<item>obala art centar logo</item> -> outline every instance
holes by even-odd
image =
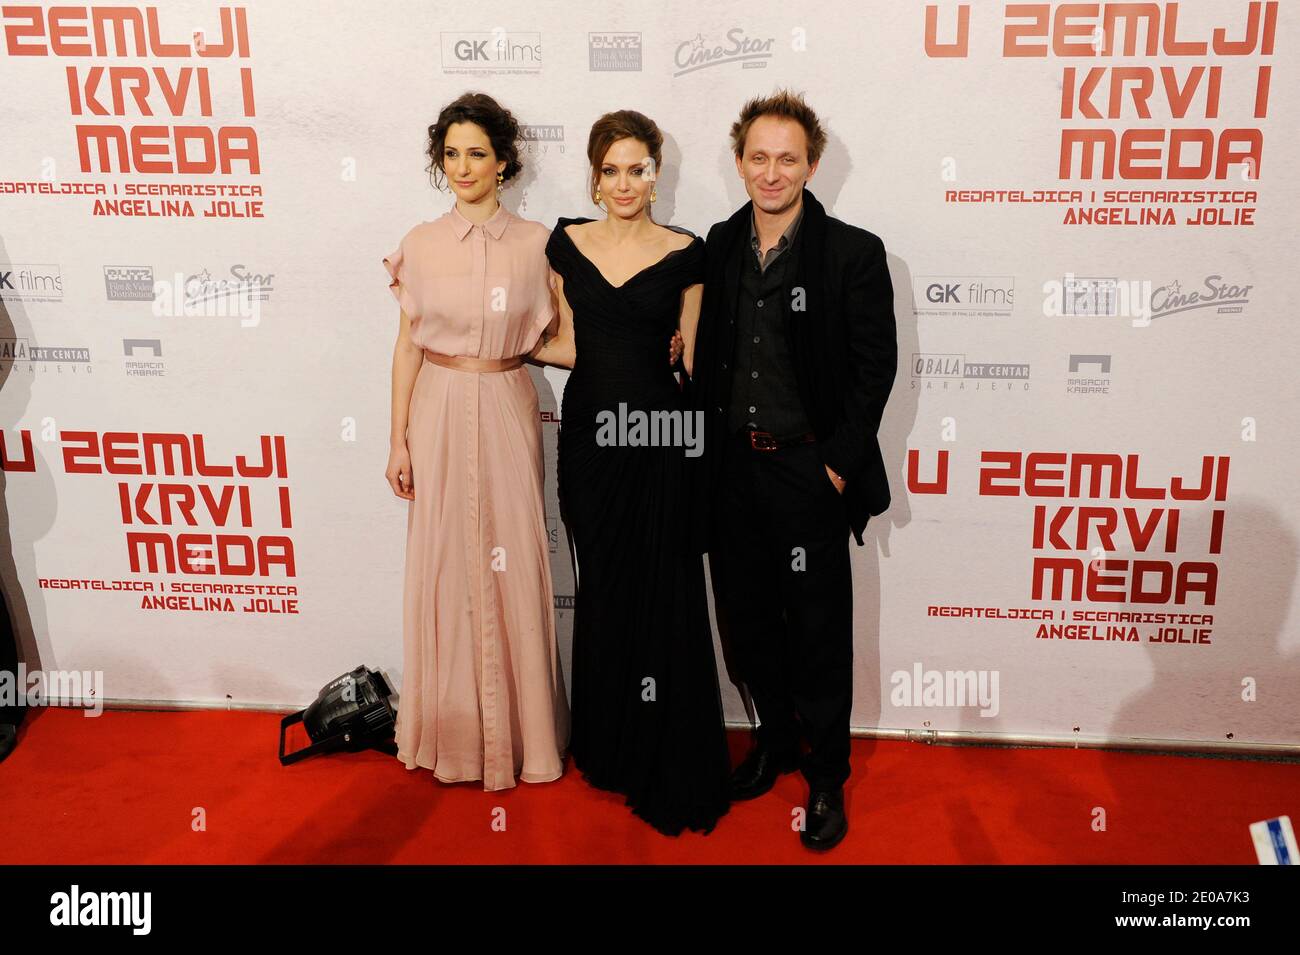
[[[553,150],[561,154],[565,152],[564,128],[562,124],[520,124],[520,136],[523,142],[524,151],[529,155],[546,155]]]
[[[913,353],[912,358],[912,389],[930,391],[1012,391],[1028,391],[1030,386],[1030,367],[1028,363],[1012,361],[982,362],[970,362],[962,353]]]

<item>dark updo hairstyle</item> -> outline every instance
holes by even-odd
[[[594,203],[600,177],[600,167],[607,152],[614,142],[626,138],[632,138],[644,144],[655,165],[655,174],[657,179],[662,165],[663,135],[655,122],[643,114],[633,110],[620,110],[602,115],[591,128],[587,149],[587,154],[591,167],[591,187],[589,191]]]
[[[444,146],[449,127],[455,123],[473,123],[485,131],[497,160],[505,160],[506,165],[501,174],[503,182],[513,179],[522,169],[519,153],[520,134],[519,125],[511,112],[486,93],[467,92],[442,109],[435,123],[428,127],[428,145],[426,151],[430,161],[427,167],[437,188],[442,189],[446,181],[443,159]]]

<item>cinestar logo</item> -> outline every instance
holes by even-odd
[[[773,53],[775,38],[749,38],[742,27],[734,27],[727,31],[724,42],[716,42],[699,34],[680,42],[675,50],[674,59],[675,70],[674,77],[716,66],[740,63],[744,69],[765,68]]]
[[[513,32],[497,29],[490,32],[440,33],[442,65],[444,73],[539,73],[542,65],[540,32]]]
[[[1151,315],[1152,319],[1188,312],[1209,309],[1221,315],[1242,313],[1250,301],[1250,296],[1254,286],[1250,284],[1238,284],[1225,280],[1221,274],[1215,273],[1205,277],[1199,286],[1183,285],[1178,281],[1157,287],[1153,290],[1151,302]]]
[[[1028,363],[1005,362],[969,362],[963,353],[912,353],[912,386],[913,390],[940,391],[1011,391],[1015,382],[1022,386],[1017,390],[1025,391],[1029,389],[1030,367]]]
[[[230,266],[229,277],[215,275],[205,268],[183,279],[183,307],[190,308],[205,303],[221,300],[258,301],[268,301],[273,288],[274,274],[255,271],[240,263]]]
[[[10,265],[0,264],[0,300],[15,301],[62,302],[63,290],[60,266],[56,264],[15,264]]]
[[[1014,278],[1009,276],[920,275],[913,278],[914,312],[919,315],[936,316],[953,316],[994,317],[1009,316],[1013,311],[1015,286]]]
[[[594,33],[588,33],[589,43],[589,71],[642,71],[642,41],[640,33]]]

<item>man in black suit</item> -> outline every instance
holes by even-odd
[[[876,433],[896,375],[897,357],[892,287],[882,241],[872,233],[829,216],[805,185],[815,172],[827,138],[813,110],[797,95],[784,91],[748,102],[730,131],[737,165],[751,201],[707,234],[703,304],[693,349],[690,391],[704,421],[703,524],[734,671],[745,684],[759,716],[755,748],[732,774],[733,799],[750,799],[769,791],[780,773],[801,769],[811,790],[800,840],[811,849],[830,849],[847,831],[842,789],[849,776],[849,726],[852,697],[852,591],[848,530],[860,546],[868,518],[886,510],[891,496]]]

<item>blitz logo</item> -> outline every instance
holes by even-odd
[[[640,71],[642,67],[642,45],[640,33],[589,33],[589,71]]]
[[[143,301],[152,302],[155,298],[152,266],[105,266],[103,270],[107,299],[111,301]]]

